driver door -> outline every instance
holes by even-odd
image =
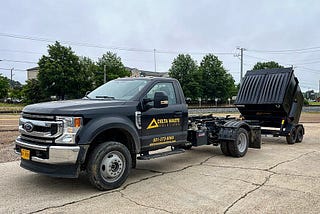
[[[154,99],[155,92],[164,92],[168,97],[168,106],[163,108],[154,108],[154,103],[149,101],[148,105],[150,106],[149,109],[141,113],[142,128],[141,132],[142,134],[141,136],[142,148],[159,147],[163,147],[172,144],[176,142],[183,141],[184,137],[182,130],[182,106],[180,101],[178,100],[173,82],[159,82],[154,85],[147,93],[144,98]]]

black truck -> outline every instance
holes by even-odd
[[[57,177],[77,178],[81,171],[86,171],[91,183],[100,190],[109,190],[121,186],[127,178],[131,169],[135,167],[137,159],[146,160],[181,153],[193,146],[210,145],[220,145],[222,151],[226,156],[241,157],[247,153],[248,148],[261,148],[261,126],[266,125],[281,128],[277,131],[271,130],[266,134],[290,136],[290,143],[301,141],[304,131],[303,127],[296,122],[300,119],[292,114],[302,111],[299,107],[301,100],[297,99],[297,94],[301,94],[297,80],[294,76],[292,69],[279,71],[275,73],[264,71],[258,71],[260,81],[254,85],[245,82],[252,76],[249,71],[241,86],[236,104],[242,114],[242,119],[228,117],[202,116],[188,116],[188,110],[183,92],[178,81],[171,78],[122,78],[110,81],[86,95],[82,100],[57,101],[28,105],[23,109],[19,123],[20,136],[16,140],[15,150],[21,157],[21,167],[35,172]],[[278,91],[274,91],[273,99],[279,91],[283,92],[282,97],[268,106],[264,104],[268,99],[258,102],[249,98],[257,96],[251,94],[264,85],[270,85],[275,83],[265,79],[271,75],[279,76],[282,72],[288,75],[274,82],[282,85]],[[160,150],[169,146],[171,150]],[[151,152],[159,149],[160,153]],[[293,83],[294,89],[290,88]]]

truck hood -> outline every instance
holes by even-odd
[[[23,111],[25,113],[47,114],[58,115],[73,115],[87,113],[87,114],[92,112],[93,111],[99,111],[99,109],[101,109],[119,107],[126,103],[126,101],[120,100],[97,100],[83,99],[79,99],[77,100],[57,101],[47,102],[29,105],[24,108]]]

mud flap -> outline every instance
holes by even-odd
[[[251,126],[250,137],[249,144],[249,148],[253,148],[260,149],[261,147],[261,127],[259,126]]]

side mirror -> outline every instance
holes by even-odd
[[[159,92],[155,92],[154,99],[154,107],[157,108],[164,108],[168,106],[168,97],[164,92],[160,91]]]

